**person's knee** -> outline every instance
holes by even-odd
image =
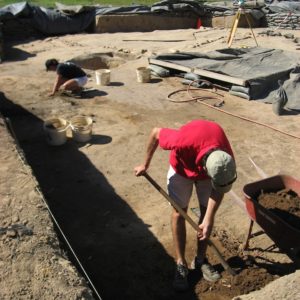
[[[174,210],[172,214],[172,218],[175,219],[179,219],[181,216],[178,212]]]
[[[64,82],[61,86],[60,88],[63,90],[68,90],[68,83],[66,82]]]
[[[67,89],[65,85],[64,84],[60,86],[59,90],[64,91],[68,90]]]
[[[62,85],[63,89],[68,90],[73,90],[74,88],[76,88],[74,89],[79,88],[78,82],[76,80],[72,79],[67,81]]]
[[[184,218],[177,210],[173,209],[172,217],[174,221],[179,222],[181,222],[185,220]],[[182,209],[185,211],[186,211],[186,208]]]

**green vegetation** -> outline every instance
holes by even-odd
[[[154,3],[159,1],[151,0],[133,0],[135,1],[129,0],[61,0],[63,1],[55,0],[34,0],[32,1],[27,1],[29,4],[36,5],[44,7],[53,8],[55,7],[55,2],[58,2],[65,5],[100,5],[125,6],[129,6],[134,4],[143,5],[147,5],[151,6]],[[18,1],[12,0],[0,0],[0,7],[2,7],[6,5],[13,4],[18,2],[22,2],[22,0]]]

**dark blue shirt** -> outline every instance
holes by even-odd
[[[70,79],[86,76],[86,73],[79,67],[73,63],[69,62],[65,62],[67,63],[59,63],[57,69],[57,74],[58,74],[65,78]]]

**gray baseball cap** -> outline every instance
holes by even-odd
[[[231,188],[233,183],[237,177],[236,169],[236,165],[234,160],[232,156],[225,152],[221,150],[215,150],[209,155],[206,161],[206,166],[207,173],[211,179],[213,188],[217,191],[221,193],[225,193],[229,192]]]

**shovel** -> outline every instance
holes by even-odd
[[[199,227],[184,210],[166,193],[156,182],[150,175],[145,172],[143,175],[166,199],[180,214],[197,232],[199,231]],[[221,253],[211,240],[207,239],[208,244],[212,249],[220,261],[225,270],[226,271],[231,275],[236,275],[235,271],[231,268],[225,260]]]

